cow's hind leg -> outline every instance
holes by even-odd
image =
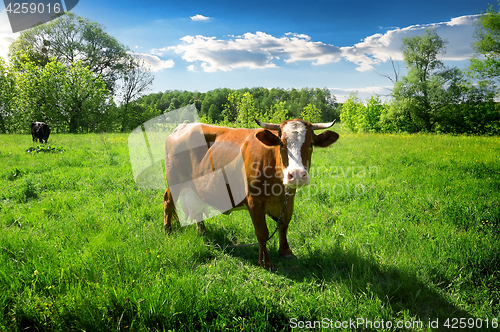
[[[172,226],[172,220],[174,220],[178,221],[179,219],[176,211],[175,206],[172,195],[169,188],[166,189],[164,196],[164,227],[165,231],[170,232],[171,232]]]
[[[201,234],[205,234],[206,232],[206,228],[203,220],[200,221],[196,223],[197,231]],[[199,220],[201,219],[196,219]]]
[[[197,229],[200,234],[205,234],[206,232],[206,228],[204,222],[204,214],[206,218],[209,218],[209,211],[208,207],[205,207],[200,213],[197,217],[196,221],[200,221],[198,222],[197,223]]]

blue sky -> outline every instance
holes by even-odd
[[[422,34],[426,28],[433,27],[442,38],[448,41],[446,54],[441,57],[447,66],[465,67],[473,52],[472,47],[475,16],[487,9],[492,1],[479,0],[399,1],[276,1],[268,0],[240,1],[113,1],[80,0],[73,12],[102,24],[109,34],[151,64],[155,79],[151,92],[175,89],[205,92],[217,88],[271,87],[290,88],[316,87],[329,89],[343,102],[352,91],[357,91],[361,99],[373,94],[387,94],[392,82],[379,74],[392,75],[391,58],[399,65],[401,76],[406,73],[402,59],[401,42],[404,37]],[[11,32],[6,13],[3,9],[0,13],[0,56],[6,56],[8,46],[18,35]]]

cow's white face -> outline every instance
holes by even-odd
[[[278,136],[267,130],[258,132],[256,136],[262,143],[268,146],[275,146],[280,145],[280,152],[283,165],[283,184],[291,188],[298,188],[306,185],[310,183],[309,170],[313,146],[322,147],[326,147],[335,142],[340,137],[337,133],[327,130],[318,135],[314,134],[314,130],[326,129],[332,126],[335,121],[331,123],[321,124],[314,124],[298,119],[285,121],[280,124],[269,124],[256,121],[260,126],[266,129],[278,131]]]
[[[287,151],[288,166],[283,170],[283,181],[284,185],[293,188],[301,187],[310,183],[310,180],[308,171],[310,160],[306,160],[308,155],[306,151],[308,147],[305,146],[307,135],[307,125],[302,121],[289,121],[282,127],[282,140],[285,141],[284,147],[286,147]],[[307,167],[302,163],[307,161]],[[305,151],[307,155],[303,155]]]

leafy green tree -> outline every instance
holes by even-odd
[[[200,115],[209,114],[209,111],[212,105],[215,105],[216,111],[210,113],[210,116],[213,120],[218,118],[223,119],[224,117],[223,110],[225,109],[225,105],[228,101],[228,96],[233,90],[225,88],[223,89],[217,89],[207,92],[204,96],[203,100],[201,103]],[[231,121],[235,121],[235,114],[233,119],[231,117]]]
[[[438,112],[444,105],[443,100],[440,98],[444,89],[442,76],[436,75],[438,70],[444,68],[443,63],[436,57],[445,51],[445,41],[440,38],[433,29],[427,29],[422,36],[407,37],[403,39],[403,52],[406,65],[408,69],[408,75],[403,77],[402,80],[396,83],[393,92],[394,97],[398,100],[411,99],[413,108],[410,111],[410,115],[415,123],[418,130],[423,130],[430,131],[437,120],[438,116]]]
[[[60,91],[62,80],[63,65],[60,66],[49,63],[46,67],[41,67],[29,59],[29,55],[19,51],[16,58],[22,60],[16,64],[20,70],[16,76],[17,93],[13,97],[13,129],[17,132],[24,132],[28,130],[32,121],[43,121],[48,123],[53,127],[57,120],[54,121],[52,116],[57,106],[57,95]]]
[[[476,22],[475,38],[477,41],[473,44],[474,50],[478,53],[479,57],[476,56],[471,59],[470,69],[475,73],[477,77],[484,79],[498,79],[500,75],[500,11],[496,12],[493,6],[490,6],[488,10],[480,16]]]
[[[412,99],[397,99],[393,98],[387,105],[387,111],[381,117],[381,129],[386,132],[417,132],[418,130],[417,126],[413,121],[411,111],[414,106]]]
[[[241,98],[239,102],[237,107],[238,109],[238,113],[237,122],[245,128],[249,128],[253,127],[255,122],[254,119],[258,117],[258,113],[255,106],[253,95],[249,92],[245,92]]]
[[[365,114],[365,120],[363,130],[366,131],[380,131],[380,118],[384,111],[384,106],[381,101],[379,96],[377,95],[375,96],[370,96],[367,100],[366,107],[364,108]]]
[[[289,119],[289,113],[286,101],[279,101],[272,105],[268,113],[269,114],[268,118],[270,123],[275,123],[277,124]]]
[[[364,107],[361,100],[358,96],[356,92],[352,92],[349,96],[346,102],[342,106],[340,117],[342,124],[355,133],[358,130],[360,119],[359,120],[360,114],[360,108]]]
[[[241,102],[241,97],[239,93],[237,91],[233,90],[227,96],[227,103],[224,104],[224,109],[222,112],[222,116],[228,120],[230,122],[236,122],[238,118],[239,112],[239,106]]]
[[[395,123],[403,125],[404,129],[398,126],[399,130],[422,131],[435,131],[449,114],[448,110],[451,105],[463,102],[461,94],[464,90],[460,87],[469,84],[463,72],[456,68],[445,68],[442,62],[438,59],[438,55],[445,51],[445,43],[432,29],[428,29],[423,35],[403,39],[403,53],[405,57],[405,63],[408,69],[408,74],[395,84],[392,95],[395,100],[384,122],[393,116]],[[484,89],[485,97],[488,92]]]
[[[116,116],[114,103],[104,81],[99,77],[95,77],[93,73],[80,62],[76,62],[68,66],[56,61],[52,57],[44,68],[27,59],[23,59],[21,71],[17,74],[16,83],[19,89],[14,99],[15,109],[14,113],[16,130],[21,131],[28,130],[30,121],[43,121],[48,123],[56,130],[73,132],[106,131],[113,129],[113,121]],[[18,58],[30,57],[19,53]]]
[[[100,75],[110,91],[114,91],[115,84],[127,69],[128,61],[130,57],[127,53],[128,49],[114,38],[104,31],[103,26],[97,23],[69,12],[53,21],[22,31],[19,37],[9,46],[9,57],[16,57],[17,51],[23,51],[28,56],[29,60],[37,65],[44,65],[48,62],[50,57],[54,57],[57,61],[69,66],[76,61],[82,61],[83,67],[88,67],[96,76]]]
[[[213,121],[217,121],[221,120],[221,114],[218,109],[216,105],[215,104],[211,104],[207,116],[209,118],[213,120]]]
[[[170,112],[177,109],[181,107],[181,102],[176,98],[172,98],[170,102],[170,104],[167,110],[167,112]]]
[[[110,129],[112,118],[114,114],[115,108],[111,95],[104,81],[99,77],[94,77],[93,73],[79,61],[74,63],[68,68],[63,82],[60,101],[61,105],[63,118],[68,125],[70,132],[87,131],[105,131]]]
[[[15,82],[15,78],[14,74],[9,66],[7,65],[2,57],[0,57],[0,133],[10,132],[10,128],[12,120],[12,110],[13,100],[16,90]]]
[[[308,103],[303,109],[301,113],[301,118],[306,121],[313,123],[317,123],[321,122],[322,117],[321,114],[321,110],[311,103]]]
[[[484,82],[470,82],[466,80],[455,86],[457,98],[455,102],[449,104],[437,126],[437,131],[446,133],[465,134],[483,134],[496,135],[500,134],[500,111],[495,100],[496,92],[494,87]]]

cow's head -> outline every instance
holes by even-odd
[[[338,134],[332,131],[325,131],[318,135],[314,134],[314,130],[326,129],[332,126],[336,122],[314,124],[298,119],[284,121],[280,124],[271,124],[265,123],[255,120],[260,127],[267,129],[257,133],[256,136],[262,143],[268,146],[275,146],[280,145],[280,151],[284,169],[283,174],[283,184],[291,188],[298,188],[310,183],[309,171],[313,146],[320,147],[326,147],[333,143],[339,138]],[[269,130],[277,131],[277,135],[273,133]]]

